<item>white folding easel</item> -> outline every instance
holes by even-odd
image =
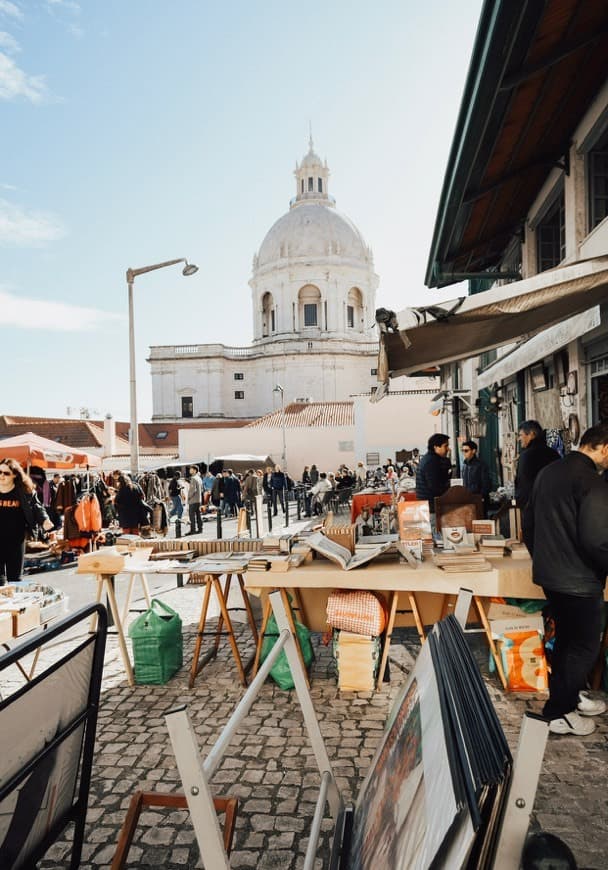
[[[313,870],[326,802],[335,825],[345,805],[338,789],[314,709],[305,673],[297,651],[295,638],[289,628],[287,615],[279,590],[269,595],[280,634],[278,639],[205,760],[201,759],[196,738],[185,705],[170,710],[165,717],[204,867],[208,870],[229,870],[230,866],[213,801],[210,782],[221,761],[236,730],[248,714],[281,651],[285,651],[294,681],[295,688],[320,774],[320,784],[303,870]],[[511,870],[519,864],[529,825],[548,732],[548,722],[526,713],[523,722],[503,819],[498,837],[494,870]],[[462,590],[456,605],[456,616],[462,626],[466,620],[472,593]]]

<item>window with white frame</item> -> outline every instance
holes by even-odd
[[[238,390],[234,392],[234,397],[236,400],[240,400],[244,399],[244,391],[243,391]]]
[[[189,418],[193,417],[193,396],[181,396],[181,414],[182,418]]]
[[[347,327],[353,329],[355,324],[355,310],[353,305],[347,305]]]

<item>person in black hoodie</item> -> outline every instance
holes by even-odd
[[[579,450],[569,453],[563,460],[549,464],[537,476],[528,505],[522,518],[524,540],[533,558],[533,581],[542,587],[555,621],[555,642],[549,686],[549,697],[543,709],[543,715],[550,720],[550,732],[558,734],[588,735],[594,731],[595,725],[588,717],[603,713],[606,708],[604,701],[589,697],[584,691],[588,675],[598,657],[604,607],[604,589],[608,568],[608,491],[600,473],[608,468],[608,422],[589,428],[581,438]]]
[[[53,524],[38,499],[35,485],[16,460],[12,458],[0,459],[0,585],[4,584],[4,577],[9,583],[20,580],[23,567],[26,537],[30,534],[35,534],[39,526],[48,531],[53,530]]]
[[[435,498],[444,494],[450,486],[451,465],[448,457],[449,451],[449,436],[442,433],[434,433],[428,440],[428,450],[420,462],[416,476],[416,496],[418,500],[428,500],[431,514],[435,513],[434,502]]]
[[[538,474],[544,467],[561,458],[556,450],[547,446],[544,433],[537,420],[528,420],[521,423],[518,428],[518,438],[521,449],[515,479],[515,496],[517,507],[523,510],[529,501],[535,479]]]

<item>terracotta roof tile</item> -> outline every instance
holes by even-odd
[[[354,403],[350,401],[332,402],[291,403],[285,406],[285,428],[299,428],[345,426],[354,426]],[[281,409],[266,415],[248,424],[247,428],[281,428],[283,424],[283,413]]]

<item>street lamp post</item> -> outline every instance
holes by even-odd
[[[286,439],[285,418],[284,389],[282,385],[278,384],[274,387],[273,392],[280,392],[281,398],[281,404],[282,442],[282,469],[285,474],[286,472]]]
[[[198,270],[197,266],[189,263],[184,257],[136,269],[127,268],[126,277],[128,288],[129,343],[130,398],[130,451],[131,473],[136,474],[139,470],[139,448],[137,406],[134,324],[133,285],[136,276],[180,263],[185,264],[181,274],[188,276],[195,274]]]

